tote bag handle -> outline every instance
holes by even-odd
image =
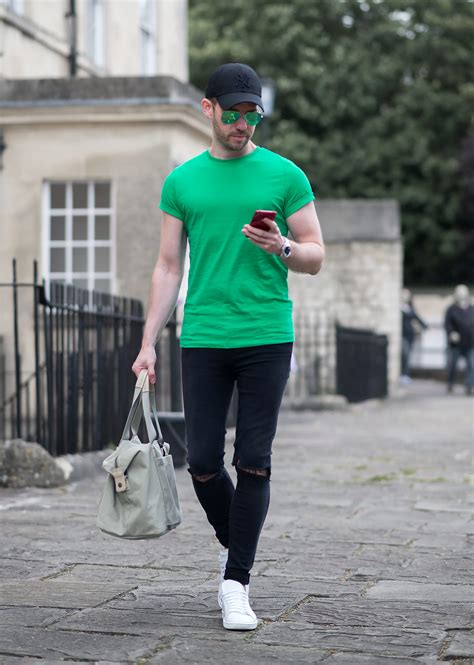
[[[142,418],[144,419],[148,437],[150,443],[155,440],[162,444],[163,438],[158,418],[154,385],[149,383],[147,370],[142,370],[137,380],[131,407],[126,421],[122,435],[122,440],[129,440],[132,436],[137,435]]]

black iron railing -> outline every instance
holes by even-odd
[[[129,406],[135,380],[130,368],[140,348],[144,319],[143,304],[137,300],[88,291],[62,283],[51,283],[47,294],[44,284],[39,284],[36,262],[32,283],[20,283],[17,279],[16,262],[13,260],[13,278],[11,283],[1,284],[2,290],[11,290],[11,309],[3,304],[4,318],[12,332],[10,345],[6,340],[0,353],[0,439],[21,438],[38,442],[54,455],[97,450],[118,442]],[[180,411],[182,407],[178,341],[176,335],[176,320],[172,318],[159,344],[158,399],[162,410]]]

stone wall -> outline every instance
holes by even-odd
[[[389,386],[394,387],[399,375],[400,335],[400,292],[402,281],[402,251],[398,203],[390,200],[321,200],[316,205],[326,246],[326,259],[322,270],[316,277],[291,273],[289,279],[291,296],[294,302],[296,335],[295,356],[298,369],[291,378],[289,392],[298,380],[297,373],[307,371],[308,362],[312,365],[309,374],[313,371],[315,353],[320,379],[313,379],[313,384],[320,384],[323,392],[335,390],[335,321],[345,326],[368,329],[387,335],[389,340]],[[312,339],[313,351],[307,356],[307,339]],[[311,333],[311,327],[320,328],[319,332]]]

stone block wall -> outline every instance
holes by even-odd
[[[336,388],[335,371],[335,321],[344,326],[367,329],[387,335],[389,340],[389,387],[395,385],[399,376],[400,340],[400,293],[402,282],[402,250],[398,203],[390,200],[324,200],[315,202],[326,246],[326,258],[322,271],[316,276],[289,273],[290,294],[294,303],[295,325],[297,340],[295,346],[296,371],[291,374],[288,390],[294,397],[297,383],[303,383],[297,372],[318,373],[318,377],[306,382],[306,391],[311,391],[311,385],[319,385],[321,389],[316,392],[334,392]],[[308,345],[308,337],[317,340]]]

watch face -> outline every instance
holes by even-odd
[[[288,244],[288,246],[285,246],[283,250],[285,256],[287,257],[291,255],[291,248]]]

